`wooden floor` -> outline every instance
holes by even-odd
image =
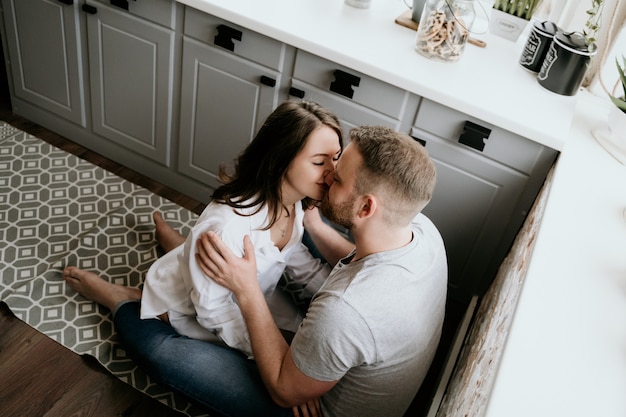
[[[5,417],[15,416],[26,417],[87,417],[91,416],[108,417],[120,416],[131,417],[180,417],[184,415],[136,390],[107,372],[95,359],[88,356],[81,357],[31,327],[15,317],[4,302],[0,302],[0,416]]]

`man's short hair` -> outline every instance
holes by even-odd
[[[362,126],[350,130],[350,142],[358,148],[363,158],[363,164],[356,180],[355,191],[361,194],[376,194],[384,205],[384,219],[392,224],[405,224],[410,222],[431,200],[436,180],[436,169],[425,148],[407,134],[400,133],[383,126]]]

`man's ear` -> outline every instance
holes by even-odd
[[[375,196],[369,194],[365,194],[367,195],[362,196],[360,200],[360,206],[358,211],[357,216],[362,219],[370,217],[374,215],[378,208],[378,202]]]

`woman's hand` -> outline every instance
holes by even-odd
[[[197,261],[202,271],[209,277],[219,284],[233,292],[238,298],[250,290],[254,288],[258,289],[256,259],[253,245],[248,234],[244,238],[244,253],[242,258],[237,257],[224,243],[216,233],[209,232],[201,235],[197,242],[197,251],[196,255]]]
[[[314,227],[318,227],[323,224],[323,221],[320,214],[318,207],[312,207],[304,211],[303,224],[305,228],[310,232],[316,228]]]
[[[320,404],[319,399],[314,399],[304,404],[297,406],[293,406],[292,411],[295,417],[322,417],[323,415]]]

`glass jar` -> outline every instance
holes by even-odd
[[[474,0],[428,0],[424,8],[418,27],[415,49],[420,54],[431,59],[443,62],[453,62],[458,60],[463,52],[476,16],[474,8]]]

